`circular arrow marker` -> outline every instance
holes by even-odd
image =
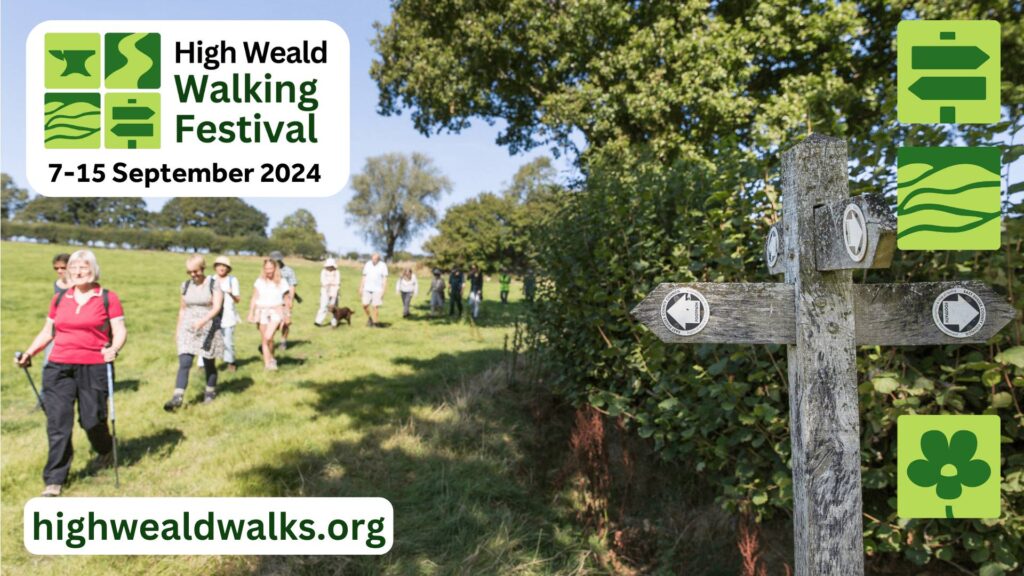
[[[691,288],[678,288],[673,290],[663,299],[660,310],[661,317],[666,327],[675,334],[682,336],[689,336],[700,332],[707,324],[710,312],[707,300],[699,291]]]
[[[937,327],[944,333],[955,338],[965,338],[973,335],[979,331],[986,321],[986,308],[981,298],[973,291],[963,288],[953,288],[943,292],[935,299],[932,311],[933,319]]]
[[[843,220],[843,227],[844,245],[848,254],[853,261],[860,262],[864,259],[867,251],[867,240],[866,219],[860,207],[855,204],[849,204],[844,211]]]
[[[768,267],[770,268],[774,267],[778,260],[780,249],[780,239],[778,230],[776,226],[772,226],[768,235],[765,246],[765,256]]]

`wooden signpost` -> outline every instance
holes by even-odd
[[[852,269],[889,267],[894,252],[896,221],[881,195],[867,194],[852,198],[848,195],[847,152],[845,140],[814,134],[782,156],[783,220],[771,229],[765,243],[765,260],[771,273],[784,273],[786,283],[716,283],[660,284],[631,313],[667,343],[716,343],[787,344],[794,510],[795,566],[797,576],[845,576],[864,573],[858,404],[855,350],[857,345],[912,345],[985,342],[1016,316],[1013,307],[984,284],[971,281],[898,284],[852,284]]]

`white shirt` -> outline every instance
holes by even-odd
[[[258,297],[256,303],[257,307],[272,307],[284,305],[284,295],[288,293],[290,286],[288,282],[282,278],[277,285],[262,276],[255,281],[254,286],[258,293]]]
[[[387,265],[381,260],[375,266],[371,260],[364,265],[363,274],[364,279],[363,288],[363,292],[382,292],[384,288],[384,284],[388,275]]]
[[[404,292],[411,292],[418,296],[418,283],[416,275],[412,275],[410,279],[407,280],[404,276],[400,276],[399,280],[396,283],[396,292],[400,294]]]
[[[236,304],[232,296],[240,296],[240,285],[236,277],[229,275],[222,278],[218,276],[214,277],[218,282],[221,289],[224,294],[223,311],[221,326],[227,328],[237,325],[238,317],[236,311]]]
[[[326,290],[330,297],[336,297],[338,293],[340,285],[340,271],[336,269],[332,271],[326,269],[322,269],[320,274],[321,288]]]

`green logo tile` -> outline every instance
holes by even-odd
[[[106,33],[104,43],[104,64],[105,86],[110,89],[160,89],[160,35],[156,33]]]
[[[47,33],[44,39],[44,80],[46,89],[98,89],[100,85],[100,35],[93,33]]]
[[[994,123],[1000,120],[1000,27],[997,21],[944,21],[908,20],[899,22],[897,33],[898,121],[904,123]]]
[[[905,415],[899,417],[897,424],[897,507],[899,518],[997,518],[1000,514],[1000,421],[997,415]]]
[[[897,243],[899,250],[997,250],[1000,246],[1000,149],[993,147],[902,147],[898,150]]]
[[[105,101],[105,147],[111,149],[147,149],[160,148],[160,93],[107,93]]]
[[[96,93],[46,93],[44,97],[44,147],[50,149],[87,149],[100,147],[100,95]]]

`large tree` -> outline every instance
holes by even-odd
[[[181,229],[186,227],[207,228],[220,235],[232,237],[251,236],[266,237],[266,230],[269,220],[266,214],[238,198],[177,197],[167,202],[160,212],[160,224],[171,229]]]
[[[24,207],[28,200],[28,194],[27,190],[18,187],[11,176],[3,172],[0,176],[0,183],[2,183],[2,214],[0,217],[4,220],[11,219],[20,210]]]
[[[434,261],[442,267],[476,264],[488,271],[503,269],[522,271],[529,267],[535,255],[531,239],[536,227],[544,223],[555,207],[562,188],[556,181],[557,173],[548,157],[540,157],[519,168],[506,188],[499,194],[486,192],[461,204],[449,208],[437,226],[439,232],[425,243],[424,249],[433,255]]]
[[[450,192],[452,188],[450,180],[442,174],[429,157],[420,153],[410,154],[390,153],[379,156],[368,158],[362,172],[352,178],[352,187],[357,191],[346,207],[352,221],[361,228],[369,242],[382,251],[386,259],[390,259],[398,249],[402,249],[415,234],[436,221],[437,213],[434,206],[444,193]]]
[[[316,220],[312,213],[304,209],[300,209],[295,212],[283,218],[280,224],[273,228],[270,239],[270,243],[273,248],[281,251],[286,254],[292,254],[315,260],[322,258],[326,251],[326,244],[324,235],[318,231]]]

